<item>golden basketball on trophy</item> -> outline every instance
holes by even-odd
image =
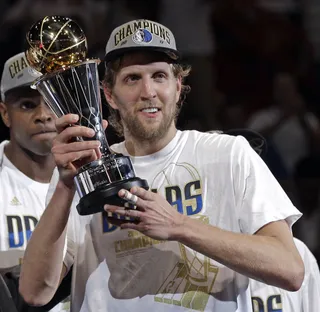
[[[86,37],[83,31],[77,23],[68,17],[56,16],[47,16],[32,26],[27,34],[27,41],[29,46],[26,51],[27,60],[34,69],[43,74],[66,68],[73,64],[77,64],[85,61],[87,54],[87,42]]]
[[[95,131],[95,136],[91,139],[101,141],[100,149],[102,157],[81,167],[74,179],[76,188],[80,198],[77,208],[80,215],[87,215],[103,211],[104,204],[112,204],[132,208],[128,203],[119,197],[118,193],[120,189],[130,190],[134,185],[148,189],[147,181],[136,177],[132,163],[128,156],[113,153],[110,149],[102,124],[100,85],[98,70],[99,59],[87,59],[87,42],[85,34],[77,23],[68,17],[54,16],[47,16],[34,24],[30,29],[26,37],[28,45],[25,52],[27,60],[31,68],[43,74],[34,83],[33,87],[38,90],[57,117],[72,113],[79,116],[79,125],[91,128]],[[81,141],[85,138],[76,138]]]

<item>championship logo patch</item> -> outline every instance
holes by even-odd
[[[135,43],[140,44],[147,44],[151,42],[153,38],[151,32],[146,29],[139,29],[132,35],[132,39]]]

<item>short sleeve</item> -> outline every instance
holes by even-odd
[[[290,228],[302,215],[296,208],[286,194],[267,166],[257,153],[252,149],[247,140],[240,136],[236,137],[232,152],[233,162],[234,189],[236,194],[237,202],[236,201],[240,229],[244,233],[253,234],[265,225],[271,222],[282,220],[286,220]]]

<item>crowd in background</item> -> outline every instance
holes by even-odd
[[[184,61],[192,65],[192,75],[188,83],[192,89],[183,108],[177,126],[182,129],[197,129],[203,131],[242,128],[249,128],[259,132],[268,140],[268,151],[265,160],[271,170],[294,203],[305,214],[293,228],[294,234],[306,244],[320,261],[319,227],[320,217],[319,195],[320,183],[320,104],[320,2],[315,0],[152,0],[2,0],[0,3],[0,67],[11,56],[25,50],[25,35],[31,25],[45,15],[66,15],[77,21],[85,31],[88,40],[89,56],[103,58],[106,41],[112,29],[124,22],[138,18],[146,18],[160,22],[170,28],[174,33]],[[8,139],[8,132],[1,123],[0,140]],[[112,130],[107,131],[110,144],[117,140]],[[108,115],[106,104],[104,114]]]

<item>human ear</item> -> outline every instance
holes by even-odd
[[[1,102],[0,103],[0,111],[2,119],[5,125],[9,128],[10,128],[11,124],[9,115],[7,105],[5,103]]]

